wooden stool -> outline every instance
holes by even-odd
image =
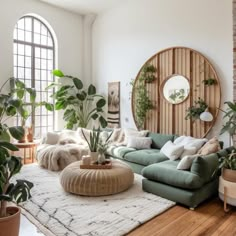
[[[27,148],[29,151],[29,156],[31,160],[31,163],[33,163],[35,159],[36,149],[39,144],[39,142],[28,142],[26,143],[13,143],[13,145],[14,145],[20,149],[23,149],[23,163],[26,164],[27,152]]]

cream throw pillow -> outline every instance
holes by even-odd
[[[196,155],[191,155],[183,157],[179,163],[178,162],[177,169],[180,170],[188,170],[190,169],[193,162],[195,158],[199,156],[199,154],[194,154]]]
[[[173,143],[171,142],[173,141],[170,141],[166,142],[164,146],[161,148],[160,152],[161,152],[167,156],[170,160],[175,160],[179,158],[183,152],[184,150],[184,146],[182,145],[177,145]]]
[[[123,145],[127,145],[128,143],[128,138],[131,137],[146,137],[149,131],[148,130],[144,130],[140,131],[132,129],[124,129],[125,136],[124,140]]]
[[[184,145],[185,148],[190,147],[196,147],[197,151],[201,148],[204,143],[208,141],[206,138],[202,139],[195,138],[190,136],[181,136],[176,139],[175,139],[174,143],[180,145]]]
[[[211,139],[198,151],[198,154],[202,155],[206,155],[217,152],[217,151],[221,150],[221,148],[218,140],[217,137],[215,137]]]
[[[56,132],[47,132],[45,143],[46,144],[54,145],[58,143],[59,139],[60,133]]]
[[[184,148],[184,150],[180,157],[181,160],[183,157],[196,154],[197,150],[196,147],[188,147]]]
[[[132,137],[128,137],[128,142],[127,147],[131,148],[140,149],[150,149],[152,143],[152,139],[149,137],[134,137],[130,136]]]

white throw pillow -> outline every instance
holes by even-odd
[[[64,142],[64,144],[68,143],[69,139],[71,144],[73,139],[73,143],[79,143],[81,141],[78,135],[77,131],[71,130],[62,130],[59,136],[58,144],[59,142],[59,144],[63,144]]]
[[[195,158],[199,156],[200,155],[197,154],[193,155],[186,156],[183,158],[181,160],[178,164],[177,167],[178,170],[186,170],[190,169],[193,162]]]
[[[125,137],[123,144],[123,145],[127,145],[128,143],[128,138],[131,137],[146,137],[146,135],[147,135],[149,131],[148,130],[144,130],[140,131],[133,129],[124,129]]]
[[[46,144],[54,145],[57,144],[58,140],[59,142],[59,137],[60,133],[58,132],[47,132],[45,143]]]
[[[195,147],[187,147],[185,148],[184,149],[184,150],[180,157],[180,159],[181,159],[186,156],[193,155],[197,153],[197,148]]]
[[[175,160],[179,158],[183,152],[184,150],[184,146],[182,145],[177,145],[173,143],[171,142],[173,141],[170,141],[166,142],[164,146],[161,148],[160,152],[161,152],[167,156],[170,160]]]
[[[178,138],[174,140],[174,144],[183,145],[184,145],[185,148],[190,147],[196,147],[197,151],[201,148],[204,143],[208,141],[208,139],[204,138],[205,139],[200,139],[189,136],[182,136],[178,137]]]
[[[152,138],[148,137],[134,137],[130,136],[132,137],[128,137],[128,142],[127,147],[131,148],[140,149],[150,149],[152,142]]]

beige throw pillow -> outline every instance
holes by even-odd
[[[188,170],[190,169],[193,162],[195,158],[199,156],[200,155],[196,154],[194,155],[190,155],[186,156],[183,158],[181,160],[178,164],[177,167],[178,170]]]
[[[196,154],[197,150],[196,147],[187,147],[185,148],[184,149],[184,150],[180,157],[180,159],[184,158],[186,156],[192,155]]]
[[[134,137],[130,136],[132,137],[128,137],[128,142],[127,147],[131,148],[140,149],[149,149],[151,148],[152,140],[150,137]]]
[[[148,130],[144,130],[140,131],[133,129],[124,129],[125,136],[124,140],[123,145],[127,145],[128,143],[129,136],[130,137],[146,137],[149,131]]]
[[[221,149],[219,142],[217,138],[218,137],[215,137],[211,139],[198,151],[198,154],[202,155],[206,155],[217,152],[218,151]]]

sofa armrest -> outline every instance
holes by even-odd
[[[196,158],[195,159],[192,164],[190,171],[203,179],[204,183],[208,183],[209,182],[213,179],[217,177],[213,175],[215,174],[214,173],[217,168],[219,164],[219,162],[218,157],[216,153],[212,153],[214,154],[210,154],[203,157],[200,156]]]

